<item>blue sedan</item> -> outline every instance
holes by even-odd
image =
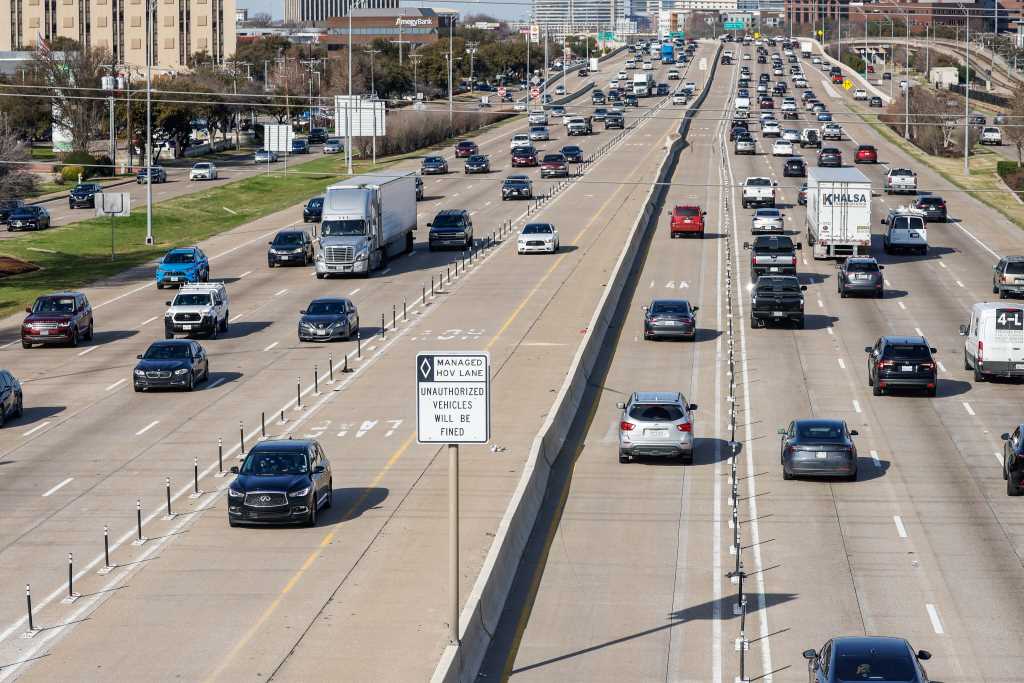
[[[189,247],[172,249],[163,257],[157,267],[155,275],[157,288],[161,290],[165,285],[204,282],[209,280],[209,260],[199,247]]]
[[[862,636],[832,638],[819,651],[807,650],[802,654],[808,661],[809,680],[813,683],[836,683],[848,681],[898,681],[902,683],[927,683],[929,679],[920,662],[931,658],[931,654],[924,650],[914,651],[907,640],[898,637]]]

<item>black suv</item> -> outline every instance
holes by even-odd
[[[463,209],[447,209],[439,212],[427,226],[430,228],[428,242],[430,252],[443,247],[455,247],[468,250],[473,244],[473,224],[468,211]]]
[[[935,396],[937,383],[937,367],[932,355],[937,352],[935,348],[929,347],[925,338],[918,336],[883,336],[872,346],[864,347],[868,355],[867,364],[868,385],[873,388],[873,395],[878,396],[893,388],[910,388],[925,389],[928,396]]]
[[[512,199],[532,199],[532,183],[528,176],[524,175],[513,175],[507,177],[503,182],[501,190],[502,201]]]
[[[323,128],[312,128],[307,137],[309,144],[321,144],[326,142],[328,138],[327,130]]]
[[[820,167],[842,167],[842,158],[841,151],[837,148],[831,147],[827,147],[820,150],[817,156],[817,165]]]
[[[333,501],[333,486],[331,465],[319,443],[312,439],[271,439],[262,441],[253,446],[240,467],[232,467],[231,472],[238,475],[228,488],[228,521],[231,526],[242,524],[285,524],[304,523],[310,526],[316,526],[319,508],[331,508]]]
[[[288,264],[294,264],[306,266],[314,261],[314,249],[312,241],[308,233],[304,230],[281,230],[276,234],[274,239],[268,243],[268,268]]]
[[[785,159],[783,170],[783,177],[806,177],[806,165],[803,159],[798,157]]]
[[[926,222],[948,222],[946,202],[939,196],[935,195],[921,196],[914,204],[914,208],[920,210],[924,215]]]
[[[102,189],[100,185],[93,183],[83,183],[78,185],[69,192],[69,209],[82,208],[95,208],[96,194],[101,193]]]
[[[851,257],[837,264],[837,290],[842,299],[851,294],[862,293],[880,298],[884,298],[884,279],[880,271],[885,268],[872,257]]]
[[[324,197],[315,197],[310,199],[304,207],[303,212],[303,223],[319,223],[322,219]]]
[[[20,417],[23,413],[23,393],[21,385],[15,377],[8,370],[0,369],[0,428],[4,425],[7,418],[13,417],[14,418]]]

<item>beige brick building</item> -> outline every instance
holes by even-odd
[[[50,42],[59,35],[73,39],[86,46],[111,50],[116,62],[137,68],[145,66],[147,41],[146,20],[147,2],[155,18],[154,27],[155,67],[180,70],[186,67],[190,55],[206,51],[217,63],[232,58],[235,50],[235,0],[0,0],[0,51],[36,48],[38,35]]]

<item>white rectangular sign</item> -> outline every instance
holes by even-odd
[[[281,124],[279,125],[265,125],[264,130],[264,144],[263,149],[275,152],[290,153],[292,148],[292,142],[294,138],[294,132],[290,124]]]
[[[490,360],[488,352],[423,352],[416,355],[417,412],[417,442],[422,443],[444,443],[451,444],[486,443],[490,437]]]
[[[386,109],[385,102],[380,100],[371,100],[356,96],[335,96],[336,113],[335,118],[335,135],[340,137],[347,136],[347,124],[351,121],[352,131],[352,137],[363,137],[384,136],[386,132]]]
[[[96,194],[95,210],[96,208],[96,216],[109,216],[126,217],[130,215],[130,193],[111,193],[105,192]]]

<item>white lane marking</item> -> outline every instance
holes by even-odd
[[[154,420],[146,426],[136,432],[135,436],[141,436],[154,427],[159,424],[159,420]]]
[[[123,378],[106,387],[105,391],[110,391],[116,388],[127,381],[126,378]]]
[[[44,428],[50,424],[50,421],[44,421],[44,422],[29,430],[24,433],[23,436],[27,437],[40,430]]]
[[[216,380],[209,385],[207,389],[211,389],[215,388],[226,381],[226,378],[222,377]]]
[[[156,320],[157,320],[158,316],[153,316],[153,317],[146,319],[148,320],[142,321],[139,325],[141,326],[139,327],[144,326]]]
[[[349,296],[354,296],[359,292],[361,291],[361,288],[357,288],[355,289],[349,293]]]
[[[1001,453],[995,452],[993,454],[1000,466],[1000,467],[1004,467],[1003,457]]]
[[[817,302],[819,308],[823,308],[823,301],[820,299],[818,299]]]
[[[855,412],[860,413],[861,413],[861,409],[860,405],[858,401],[854,399],[852,402]]]
[[[971,406],[968,402],[964,401],[962,404],[967,413],[971,416],[975,416],[976,414],[972,407]]]
[[[267,346],[263,349],[264,352],[269,351],[275,347],[278,346],[279,342],[275,341]]]
[[[0,349],[4,349],[8,348],[18,342],[20,340],[15,340],[1,346],[0,345]]]
[[[918,335],[916,336],[924,337],[923,332],[917,327],[915,327],[915,333]]]
[[[952,223],[954,225],[966,234],[980,246],[991,254],[990,255],[998,259],[1000,258],[1000,255],[972,233],[965,228],[959,221]]]
[[[837,358],[837,361],[841,369],[845,369],[846,368],[844,360],[841,358]]]
[[[99,348],[99,346],[92,346],[82,351],[77,354],[79,356],[83,356]]]
[[[834,336],[834,333],[831,327],[827,327],[826,329],[827,333],[831,336]]]
[[[947,269],[947,268],[946,264],[940,261],[939,264],[939,266],[945,269]]]
[[[932,626],[935,633],[939,635],[944,634],[944,630],[936,607],[930,603],[926,603],[926,609]]]
[[[286,288],[280,290],[274,294],[275,297],[278,296],[282,295],[288,291],[288,289]]]
[[[946,372],[946,368],[945,367],[941,361],[937,361],[937,365],[938,365],[940,371],[944,373]]]
[[[251,269],[250,271],[246,271],[239,275],[239,279],[243,278],[252,272]]]
[[[74,477],[69,477],[42,494],[42,497],[48,497],[66,485],[73,481]]]
[[[873,461],[873,463],[877,468],[881,468],[881,463],[877,451],[872,449],[870,451],[870,455]]]
[[[899,515],[895,515],[893,518],[898,534],[900,538],[907,538],[907,533],[905,527],[901,518]]]
[[[902,301],[897,301],[898,305],[901,309],[906,310],[906,306],[905,305]]]
[[[234,322],[243,316],[243,315],[244,314],[240,313],[231,318],[228,322]]]
[[[957,280],[955,281],[958,287],[964,288],[964,284],[959,280]]]

